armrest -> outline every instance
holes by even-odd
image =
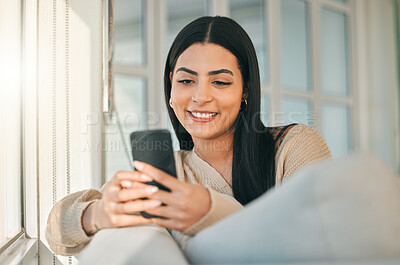
[[[90,264],[111,264],[115,265],[130,264],[177,264],[187,265],[188,263],[185,257],[176,243],[165,228],[160,227],[154,224],[143,225],[131,227],[110,229],[106,229],[99,231],[81,254],[77,256],[81,265]]]

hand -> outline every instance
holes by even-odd
[[[142,217],[139,213],[141,211],[147,211],[162,204],[160,200],[143,200],[139,199],[147,197],[159,189],[156,187],[147,185],[143,183],[153,180],[149,177],[144,176],[136,171],[118,171],[111,180],[106,184],[102,198],[102,199],[91,204],[85,211],[83,215],[83,225],[84,229],[88,234],[92,234],[103,228],[109,228],[130,226],[149,223],[152,223],[151,219]]]
[[[161,170],[143,162],[135,161],[134,165],[138,172],[150,177],[171,190],[171,192],[160,190],[148,196],[148,198],[162,201],[166,205],[146,210],[147,213],[167,218],[168,219],[156,218],[151,218],[152,221],[157,224],[166,228],[180,231],[184,231],[203,217],[209,210],[211,206],[211,201],[209,192],[205,187],[199,184],[190,184],[182,182]]]

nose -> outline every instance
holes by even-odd
[[[204,105],[206,103],[211,101],[212,100],[211,87],[207,82],[199,82],[199,85],[194,89],[192,97],[192,101],[195,102],[200,105]]]

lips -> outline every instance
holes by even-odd
[[[195,121],[198,122],[209,122],[213,120],[218,114],[219,113],[214,112],[196,111],[188,111],[189,116]]]

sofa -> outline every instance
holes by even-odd
[[[153,224],[115,229],[107,229],[99,231],[82,253],[77,257],[81,264],[270,264],[355,264],[400,264],[400,177],[390,172],[379,159],[370,154],[355,154],[347,157],[316,163],[298,171],[282,185],[271,190],[249,204],[243,209],[205,229],[191,239],[184,250],[180,249],[166,229]]]

